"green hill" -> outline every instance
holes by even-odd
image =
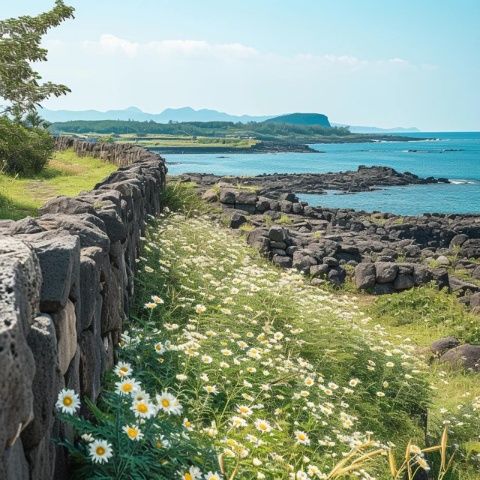
[[[276,123],[296,125],[316,125],[326,127],[332,127],[326,115],[315,113],[294,113],[280,116],[265,120],[263,123]]]

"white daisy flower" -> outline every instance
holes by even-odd
[[[310,387],[314,385],[314,383],[315,383],[313,378],[309,377],[307,377],[304,381],[305,386]]]
[[[201,314],[205,312],[206,311],[206,307],[205,306],[201,304],[197,304],[195,307],[195,311],[197,314]]]
[[[263,433],[268,433],[272,431],[272,428],[270,424],[267,420],[259,419],[257,419],[254,424],[257,429],[258,430]]]
[[[157,404],[159,409],[168,414],[178,415],[181,414],[183,408],[180,403],[178,399],[173,395],[166,391],[162,391],[161,395],[157,395],[156,398]]]
[[[184,472],[179,472],[181,480],[200,480],[202,476],[202,472],[201,471],[198,467],[192,466],[186,471]]]
[[[158,435],[160,436],[156,437],[156,442],[155,444],[156,448],[168,448],[171,446],[171,442],[167,439],[166,439],[164,435]]]
[[[230,420],[230,425],[231,423],[232,428],[239,428],[246,427],[247,425],[247,423],[245,419],[241,417],[237,416],[233,416]]]
[[[205,478],[207,480],[222,480],[223,477],[218,473],[216,472],[210,472],[212,471],[208,472]]]
[[[253,412],[251,408],[245,405],[239,405],[237,408],[237,412],[242,416],[250,416]]]
[[[129,377],[132,373],[132,368],[130,363],[119,361],[121,362],[118,362],[114,369],[114,372],[117,376],[122,377]]]
[[[80,402],[78,394],[75,393],[74,390],[68,389],[63,389],[59,392],[56,404],[57,409],[64,413],[72,415],[80,408]]]
[[[360,380],[356,378],[352,378],[349,382],[349,385],[352,387],[356,387],[360,382]]]
[[[303,445],[308,445],[310,444],[310,440],[308,436],[305,432],[298,430],[294,432],[294,434],[296,439],[296,443]]]
[[[134,413],[135,417],[147,419],[152,417],[156,414],[156,410],[153,404],[152,404],[147,400],[135,400],[132,405],[131,409]]]
[[[189,430],[187,431],[192,431],[194,428],[194,426],[191,421],[188,420],[188,418],[184,418],[183,422],[182,423],[185,429]]]
[[[203,387],[205,391],[209,394],[210,394],[214,395],[218,393],[218,389],[217,389],[216,385],[207,385]]]
[[[115,383],[116,391],[119,395],[132,395],[137,392],[140,388],[140,384],[135,379],[131,378],[126,378],[118,382]]]
[[[127,425],[121,428],[126,433],[130,440],[137,441],[138,441],[143,438],[144,434],[141,432],[140,428],[136,425]]]
[[[107,463],[109,459],[113,456],[113,451],[111,445],[107,441],[103,440],[95,440],[91,442],[88,448],[90,457],[94,463]]]

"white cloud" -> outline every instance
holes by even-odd
[[[87,41],[83,42],[84,47],[90,50],[110,54],[119,52],[124,54],[129,57],[133,57],[137,55],[140,45],[139,43],[129,41],[110,34],[102,34],[97,42],[91,41]]]
[[[219,60],[259,60],[267,62],[291,64],[292,62],[296,64],[302,63],[322,67],[338,66],[350,69],[358,69],[375,66],[412,66],[407,60],[397,57],[384,60],[372,60],[362,59],[349,55],[336,55],[332,54],[318,55],[303,53],[292,56],[287,56],[261,52],[256,49],[240,43],[211,43],[201,40],[161,40],[142,43],[134,42],[109,34],[102,34],[98,41],[86,41],[82,45],[92,53],[115,54],[119,53],[130,58],[139,57],[145,55],[155,55],[159,58],[172,57],[183,57],[205,59],[209,58]]]
[[[104,54],[111,54],[120,53],[132,58],[145,54],[149,55],[154,54],[160,57],[174,56],[199,57],[213,57],[234,58],[243,59],[252,57],[258,54],[255,49],[238,43],[218,44],[213,44],[205,41],[197,40],[165,40],[142,43],[133,42],[116,36],[111,34],[102,34],[97,42],[87,41],[82,44],[91,52],[100,52]]]

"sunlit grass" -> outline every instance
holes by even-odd
[[[113,140],[117,143],[133,143],[139,146],[150,148],[159,148],[163,147],[176,148],[184,148],[188,151],[189,148],[202,148],[213,149],[218,148],[219,151],[226,148],[248,149],[258,143],[258,140],[252,138],[228,137],[213,137],[203,136],[156,134],[144,135],[138,136],[134,134],[121,134],[114,137],[104,134],[84,134],[86,138],[92,137]]]
[[[12,219],[16,220],[28,216],[35,216],[39,207],[43,205],[49,199],[59,195],[73,196],[82,191],[90,190],[97,183],[116,169],[114,165],[93,157],[80,157],[71,150],[56,151],[44,170],[37,175],[30,177],[23,177],[0,174],[0,219]]]
[[[480,378],[478,373],[470,373],[457,368],[452,368],[431,358],[429,347],[434,341],[447,336],[455,336],[464,341],[478,342],[480,322],[478,317],[467,310],[454,295],[439,291],[434,287],[426,286],[397,294],[374,297],[363,294],[358,295],[360,305],[370,314],[373,322],[378,322],[394,342],[410,342],[416,350],[419,357],[424,357],[430,364],[426,374],[431,385],[432,401],[428,411],[428,427],[430,432],[440,432],[445,424],[452,426],[458,435],[463,452],[470,452],[470,456],[453,466],[454,478],[463,480],[475,480],[480,478],[478,467],[478,458],[474,462],[473,457],[480,453],[480,430],[476,431],[480,426],[478,411],[472,412],[471,405],[477,405],[480,410]]]

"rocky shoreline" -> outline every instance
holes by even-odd
[[[205,200],[219,206],[230,227],[248,232],[248,242],[257,248],[274,263],[285,268],[295,268],[311,276],[313,283],[329,282],[340,286],[349,275],[357,288],[375,294],[387,294],[434,282],[441,288],[445,288],[459,296],[462,302],[480,313],[480,215],[426,214],[419,216],[402,216],[391,214],[309,206],[306,202],[300,202],[295,194],[302,187],[311,192],[310,175],[267,175],[256,177],[216,177],[212,175],[186,174],[179,177],[182,182],[194,182]],[[352,181],[356,190],[375,188],[383,176],[383,185],[434,183],[448,181],[444,179],[422,179],[411,174],[402,174],[383,167],[360,167],[358,171],[335,174],[322,174],[313,177],[320,180],[316,194],[334,181],[337,188],[352,191]],[[368,179],[368,173],[374,173],[370,181],[355,182],[356,178]]]
[[[271,142],[260,142],[248,148],[239,148],[222,146],[202,147],[170,147],[166,146],[158,147],[151,147],[148,149],[160,154],[221,154],[242,154],[249,153],[249,154],[262,153],[323,153],[310,147],[306,144]]]
[[[275,198],[284,193],[307,193],[323,194],[327,190],[337,190],[347,193],[351,193],[375,190],[380,187],[446,183],[450,183],[448,179],[431,177],[421,178],[409,172],[400,173],[390,167],[376,166],[369,167],[360,165],[356,171],[314,174],[310,173],[303,174],[267,174],[251,177],[234,176],[225,177],[208,174],[187,173],[180,176],[183,181],[193,181],[203,189],[214,185],[220,182],[233,185],[239,185],[243,187],[254,188],[259,194]]]

